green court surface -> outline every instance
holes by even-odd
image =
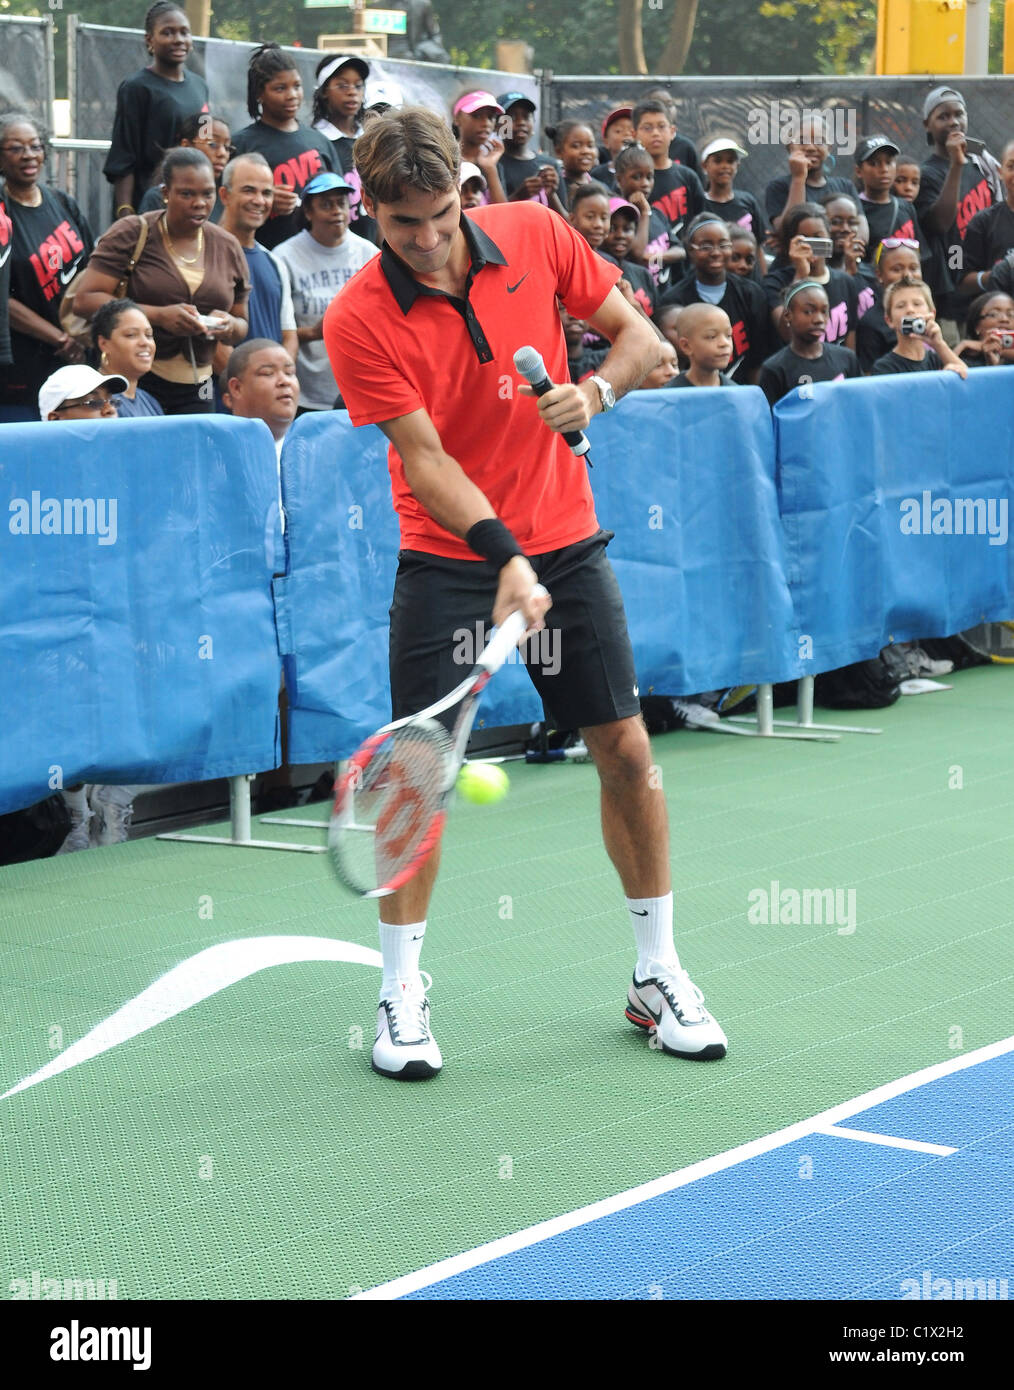
[[[653,741],[669,805],[680,955],[731,1040],[726,1060],[696,1065],[655,1052],[622,1015],[634,954],[623,898],[599,838],[596,772],[590,765],[511,766],[511,794],[499,805],[454,807],[422,964],[432,976],[432,1023],[446,1060],[441,1077],[407,1085],[379,1078],[369,1068],[379,974],[374,964],[314,959],[262,968],[104,1052],[0,1100],[4,1201],[0,1210],[4,1289],[17,1279],[116,1279],[119,1299],[339,1298],[660,1176],[803,1119],[894,1079],[1009,1035],[1014,975],[1014,669],[987,667],[955,675],[953,691],[904,699],[886,711],[817,717],[885,729],[826,745],[677,733]],[[374,906],[343,897],[325,857],[149,840],[2,869],[2,1092],[31,1076],[170,969],[218,943],[283,935],[377,945]],[[855,918],[765,921],[757,905],[770,897],[785,890],[840,889]],[[315,832],[273,826],[264,836],[304,840]]]

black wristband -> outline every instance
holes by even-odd
[[[492,564],[498,571],[515,556],[522,556],[523,552],[516,539],[502,521],[497,518],[488,518],[478,522],[471,527],[466,535],[465,539],[470,548]]]

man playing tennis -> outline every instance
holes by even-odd
[[[573,456],[561,433],[582,429],[659,365],[660,339],[617,289],[618,267],[598,257],[559,215],[534,202],[491,205],[463,215],[458,194],[459,151],[449,127],[428,109],[406,107],[375,120],[355,144],[365,212],[379,223],[384,248],[333,300],[324,318],[323,340],[353,424],[377,423],[390,440],[389,465],[402,539],[389,628],[393,719],[420,711],[456,686],[465,672],[455,661],[455,631],[502,619],[519,607],[532,627],[542,627],[548,607],[559,634],[559,664],[552,674],[528,658],[529,673],[559,728],[579,728],[599,770],[604,844],[621,879],[638,948],[626,1009],[629,1021],[657,1033],[660,1046],[671,1055],[700,1059],[724,1057],[727,1039],[678,960],[674,942],[667,809],[662,791],[652,783],[650,745],[640,715],[635,670],[619,588],[604,551],[611,535],[598,528],[585,460]],[[439,844],[413,878],[379,904],[383,970],[373,1068],[385,1076],[411,1080],[433,1076],[442,1068],[419,965],[428,907],[439,863]],[[613,345],[596,378],[556,387],[539,398],[517,378],[512,354],[529,343],[542,354],[551,380],[568,383],[566,346],[556,296],[572,316],[587,320]],[[541,580],[550,597],[532,592]]]

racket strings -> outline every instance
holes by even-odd
[[[433,827],[442,809],[448,784],[452,745],[446,730],[434,720],[413,722],[386,735],[363,762],[350,767],[340,798],[332,842],[344,879],[359,892],[373,892],[386,886],[428,849]]]

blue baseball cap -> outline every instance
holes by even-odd
[[[521,92],[513,91],[497,96],[497,103],[503,108],[505,112],[511,107],[519,103],[523,103],[529,106],[534,113],[536,106],[535,102],[528,96]]]
[[[347,193],[353,193],[353,189],[341,176],[329,171],[324,171],[314,176],[303,189],[303,197],[319,194],[330,191],[337,191]]]

